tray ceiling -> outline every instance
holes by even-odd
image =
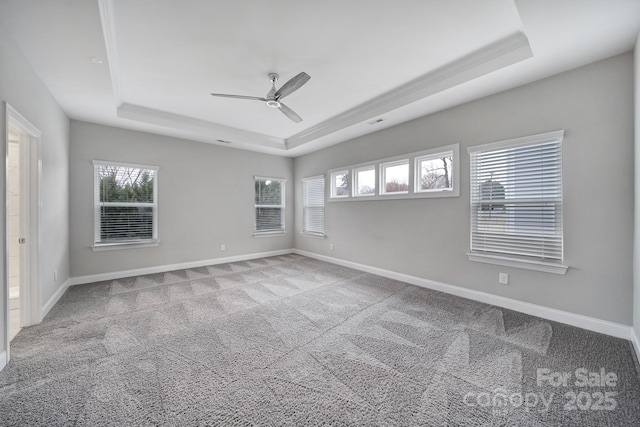
[[[12,0],[0,2],[0,19],[70,118],[219,144],[289,156],[295,156],[588,63],[632,49],[640,23],[640,1],[558,0],[458,0],[446,1],[402,0],[351,1],[331,0],[319,2],[245,0],[241,2],[202,0],[95,0]],[[311,80],[285,100],[304,120],[298,124],[260,102],[212,97],[211,92],[264,97],[270,88],[269,72],[280,74],[279,86],[302,70],[311,75]]]

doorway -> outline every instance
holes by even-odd
[[[9,105],[5,102],[5,142],[6,164],[5,183],[5,278],[5,315],[6,327],[5,334],[8,363],[10,343],[22,328],[40,322],[39,257],[40,215],[39,211],[40,165],[39,155],[40,131]]]
[[[21,266],[25,264],[25,255],[21,243],[24,233],[22,227],[24,223],[24,210],[29,207],[24,206],[24,192],[21,188],[24,184],[21,175],[21,156],[21,150],[24,146],[25,137],[17,128],[10,126],[8,130],[9,137],[7,147],[7,211],[8,232],[7,236],[9,249],[7,255],[8,260],[9,292],[9,308],[10,342],[15,337],[21,328],[22,324],[20,317],[20,308]]]

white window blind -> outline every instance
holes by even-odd
[[[563,131],[469,148],[471,167],[471,253],[505,256],[545,262],[559,263],[563,260],[562,179],[562,145]]]
[[[313,235],[324,236],[325,232],[324,221],[325,187],[325,180],[324,176],[320,176],[303,179],[303,233]]]
[[[94,161],[94,245],[107,244],[157,241],[157,167]]]
[[[255,230],[255,234],[279,234],[284,233],[285,229],[284,213],[285,203],[285,179],[255,177],[255,209],[256,215]]]

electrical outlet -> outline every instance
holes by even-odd
[[[332,242],[330,245],[330,250],[333,251],[334,249],[334,245]]]
[[[499,282],[500,284],[507,285],[508,283],[508,274],[506,273],[499,273]]]
[[[220,250],[222,251],[226,251],[226,246],[225,244],[221,244],[220,246]]]

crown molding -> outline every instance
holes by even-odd
[[[437,69],[341,114],[318,124],[289,138],[287,142],[288,148],[293,148],[340,130],[357,124],[455,86],[532,57],[532,52],[526,35],[521,32],[516,32]]]
[[[284,139],[268,136],[189,117],[132,104],[124,103],[117,108],[117,117],[174,129],[188,133],[198,140],[202,140],[205,135],[204,142],[221,142],[218,140],[228,141],[234,144],[253,145],[265,148],[270,148],[286,150],[286,142]]]
[[[119,62],[119,57],[117,47],[115,31],[114,8],[114,4],[113,0],[98,0],[104,40],[107,54],[107,60],[109,68],[114,98],[114,107],[123,104],[123,96],[122,92]]]

